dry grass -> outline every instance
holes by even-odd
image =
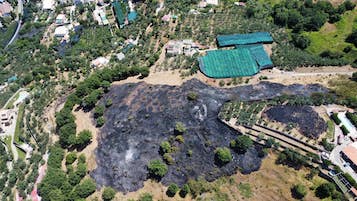
[[[316,176],[310,181],[305,178],[309,171],[308,169],[295,170],[286,166],[276,165],[275,161],[278,156],[274,153],[270,153],[266,159],[265,158],[259,171],[246,175],[239,173],[228,177],[224,177],[212,183],[213,188],[212,192],[203,194],[195,199],[190,197],[180,198],[178,194],[173,198],[169,198],[165,193],[167,188],[161,184],[153,181],[146,181],[143,188],[136,192],[132,192],[127,194],[117,193],[115,200],[120,201],[126,201],[132,199],[137,200],[143,193],[149,193],[153,196],[154,200],[191,201],[196,200],[234,201],[241,200],[259,201],[294,200],[291,195],[290,188],[295,184],[301,183],[307,187],[308,193],[304,200],[314,201],[319,199],[314,196],[314,189],[320,184],[327,181],[317,176]],[[96,197],[100,199],[100,194],[98,191],[92,198]]]

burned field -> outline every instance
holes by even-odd
[[[239,134],[222,123],[218,118],[219,110],[223,103],[230,100],[253,100],[268,99],[285,94],[308,95],[314,92],[323,92],[327,90],[318,85],[293,85],[287,86],[265,82],[258,85],[237,87],[230,89],[219,89],[208,86],[197,80],[193,79],[185,83],[181,86],[151,85],[145,83],[127,84],[112,87],[110,92],[101,100],[103,104],[109,97],[113,104],[105,112],[106,123],[102,129],[98,146],[96,152],[97,168],[91,174],[98,184],[113,187],[123,192],[134,191],[142,187],[144,182],[148,177],[147,165],[150,160],[163,158],[159,152],[160,143],[175,137],[174,129],[177,122],[182,122],[187,130],[183,133],[184,143],[174,142],[175,150],[171,155],[174,161],[173,165],[168,165],[168,172],[161,180],[164,184],[175,183],[182,185],[189,179],[194,179],[201,177],[211,181],[221,176],[234,174],[238,169],[245,174],[259,169],[262,160],[257,156],[259,147],[255,147],[240,155],[232,151],[233,161],[221,167],[215,164],[214,151],[217,147],[228,147],[230,140],[235,139]],[[187,97],[192,93],[196,95],[197,99],[191,100]]]
[[[285,124],[290,124],[297,127],[300,132],[304,135],[311,138],[317,139],[322,133],[326,131],[327,125],[325,121],[309,106],[298,106],[282,105],[280,106],[275,106],[268,109],[265,113],[268,118],[275,121]]]

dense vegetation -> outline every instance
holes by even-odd
[[[307,192],[306,188],[305,186],[301,184],[296,184],[298,185],[294,185],[291,189],[292,194],[294,198],[301,200],[302,199],[306,196]]]
[[[96,188],[94,181],[90,179],[83,179],[87,173],[86,160],[84,155],[80,155],[77,160],[77,164],[75,166],[67,163],[66,171],[62,170],[62,161],[64,160],[65,152],[62,148],[57,145],[50,148],[50,155],[48,161],[48,169],[45,177],[41,183],[40,183],[38,191],[43,200],[74,200],[82,198],[86,198],[94,192]],[[68,158],[72,158],[67,156]]]

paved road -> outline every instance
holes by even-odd
[[[275,73],[271,75],[268,75],[269,78],[273,78],[278,77],[278,78],[285,77],[296,77],[313,76],[320,76],[337,75],[345,75],[352,76],[353,72],[349,72],[335,71],[328,72],[310,73],[304,73],[290,72],[286,72],[282,71],[281,73]]]
[[[17,36],[20,30],[22,22],[21,17],[23,13],[23,4],[22,0],[18,0],[18,8],[17,6],[18,10],[16,20],[18,24],[17,25],[16,31],[15,32],[11,39],[6,46],[5,49],[10,45],[13,43]]]

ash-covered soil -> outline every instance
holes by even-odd
[[[325,121],[309,106],[296,106],[282,105],[280,106],[275,106],[268,109],[265,113],[269,119],[270,119],[286,124],[292,124],[297,126],[299,131],[304,135],[311,138],[317,139],[322,133],[326,131],[327,125]]]
[[[169,165],[169,171],[161,180],[164,184],[175,183],[182,185],[190,178],[194,179],[201,177],[211,181],[221,176],[234,174],[238,169],[245,174],[259,169],[262,160],[256,155],[259,147],[253,148],[243,155],[239,155],[233,152],[233,161],[221,168],[214,163],[214,151],[216,147],[229,146],[230,140],[236,138],[238,133],[220,122],[217,117],[220,108],[225,101],[236,99],[245,100],[254,100],[269,99],[284,94],[308,95],[314,92],[323,92],[327,90],[318,85],[294,85],[286,86],[278,84],[265,82],[252,86],[244,86],[228,89],[219,89],[208,86],[198,80],[194,79],[186,82],[181,86],[150,85],[145,83],[127,84],[112,87],[109,93],[103,98],[102,103],[108,98],[112,99],[113,104],[105,113],[106,123],[102,129],[99,144],[96,152],[97,168],[91,174],[98,184],[113,187],[120,191],[126,192],[137,190],[143,186],[143,182],[147,179],[147,165],[150,160],[162,158],[159,152],[160,143],[174,135],[175,122],[183,122],[188,130],[183,134],[185,141],[182,145],[175,141],[178,150],[172,154],[175,161],[174,165]],[[198,100],[189,102],[186,95],[191,92],[198,94]],[[192,150],[192,157],[187,156],[188,150]]]

